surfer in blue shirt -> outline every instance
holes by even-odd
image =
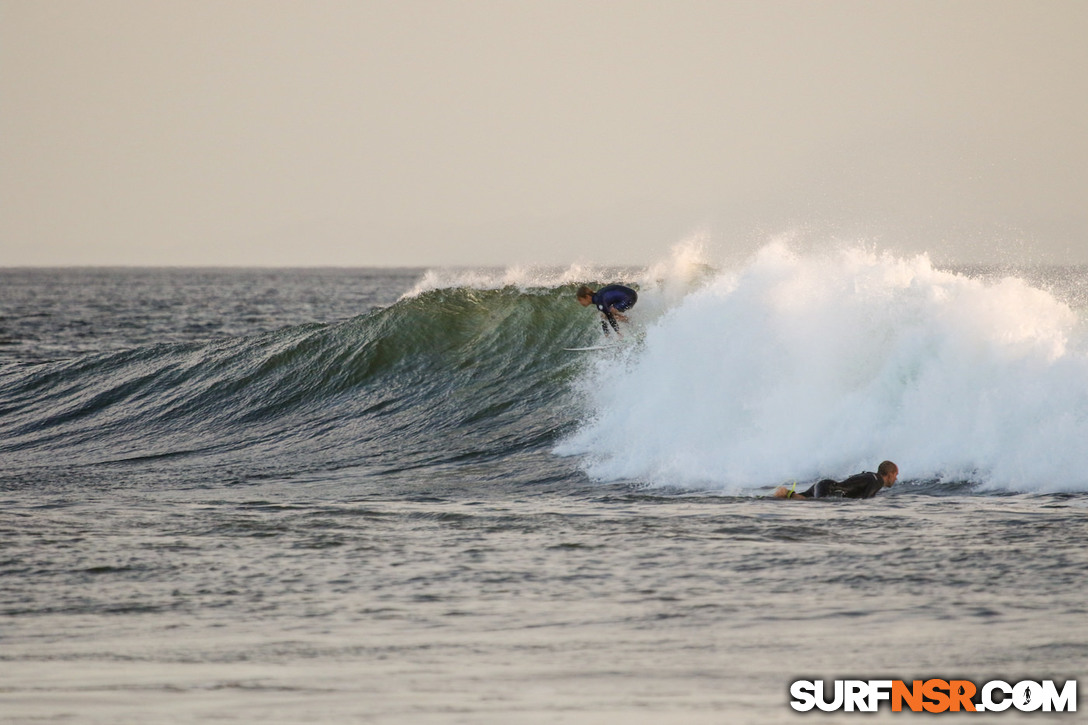
[[[601,322],[603,332],[607,337],[610,326],[622,338],[617,320],[627,323],[628,319],[623,313],[633,307],[637,300],[637,291],[625,286],[616,284],[610,284],[595,292],[589,287],[584,285],[579,288],[576,294],[578,302],[583,306],[594,305],[600,312],[603,318]]]
[[[797,492],[784,486],[780,486],[771,494],[776,498],[791,498],[804,499],[833,497],[848,498],[869,498],[874,496],[881,490],[894,484],[898,476],[898,467],[892,461],[882,461],[876,473],[869,472],[859,473],[840,482],[830,479],[821,480],[803,492]]]

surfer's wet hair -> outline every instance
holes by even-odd
[[[586,285],[581,285],[578,289],[576,293],[576,298],[581,299],[593,296],[593,291],[590,287]]]
[[[896,464],[890,461],[885,460],[879,464],[877,472],[878,475],[883,476],[893,473],[898,473],[898,468]]]

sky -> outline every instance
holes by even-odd
[[[715,0],[445,0],[94,0],[0,0],[0,265],[423,266],[653,262],[673,244],[695,235],[722,249],[748,249],[783,234],[815,244],[861,241],[905,253],[927,252],[937,262],[1088,263],[1088,3],[1077,0]]]

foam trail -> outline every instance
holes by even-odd
[[[783,244],[770,244],[741,269],[720,272],[649,325],[643,346],[624,361],[604,360],[582,380],[589,402],[588,423],[558,447],[558,453],[586,455],[587,473],[602,480],[639,480],[655,484],[738,490],[872,469],[886,457],[899,463],[903,480],[971,481],[988,488],[1030,492],[1088,490],[1088,475],[1080,464],[1080,448],[1088,436],[1088,356],[1083,325],[1068,305],[1014,277],[989,282],[935,269],[926,256],[904,259],[860,249],[798,255]]]

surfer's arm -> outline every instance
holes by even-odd
[[[600,311],[604,318],[601,323],[602,325],[602,329],[606,335],[609,334],[609,325],[620,336],[622,337],[619,326],[616,320],[616,315],[623,319],[622,315],[619,315],[610,308],[609,309]]]

